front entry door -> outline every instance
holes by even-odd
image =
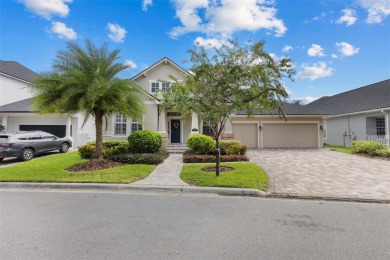
[[[180,125],[180,120],[172,119],[171,122],[171,143],[180,143],[180,136],[181,132]]]

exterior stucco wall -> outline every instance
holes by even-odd
[[[179,80],[183,80],[184,76],[181,71],[180,71],[168,62],[169,63],[162,63],[156,66],[156,67],[149,71],[144,75],[146,76],[141,75],[133,81],[137,84],[144,89],[147,93],[151,93],[150,90],[151,82],[155,82],[159,80],[163,80],[170,81],[168,75],[172,75],[178,79]]]
[[[29,88],[31,84],[3,74],[0,74],[0,106],[18,101],[29,98],[33,97],[33,95]]]
[[[383,117],[383,114],[379,113],[363,113],[365,114],[348,115],[336,117],[331,117],[326,119],[327,123],[327,137],[325,141],[327,144],[351,147],[354,140],[366,140],[366,135],[376,135],[376,124],[373,118],[378,117]]]

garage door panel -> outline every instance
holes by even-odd
[[[263,132],[264,148],[318,148],[318,133],[317,124],[301,123],[287,123],[283,124],[263,124]]]
[[[235,140],[240,140],[241,144],[245,145],[249,148],[257,148],[258,146],[258,137],[257,124],[253,123],[249,123],[247,124],[232,124],[233,131]]]

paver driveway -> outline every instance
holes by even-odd
[[[248,156],[252,162],[254,162],[261,166],[270,176],[269,192],[276,195],[305,196],[324,197],[333,198],[352,198],[382,200],[390,200],[390,161],[363,157],[355,155],[350,155],[324,149],[262,149],[248,151]]]

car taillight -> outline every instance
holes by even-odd
[[[10,147],[15,144],[13,143],[3,143],[2,146],[9,147]]]

